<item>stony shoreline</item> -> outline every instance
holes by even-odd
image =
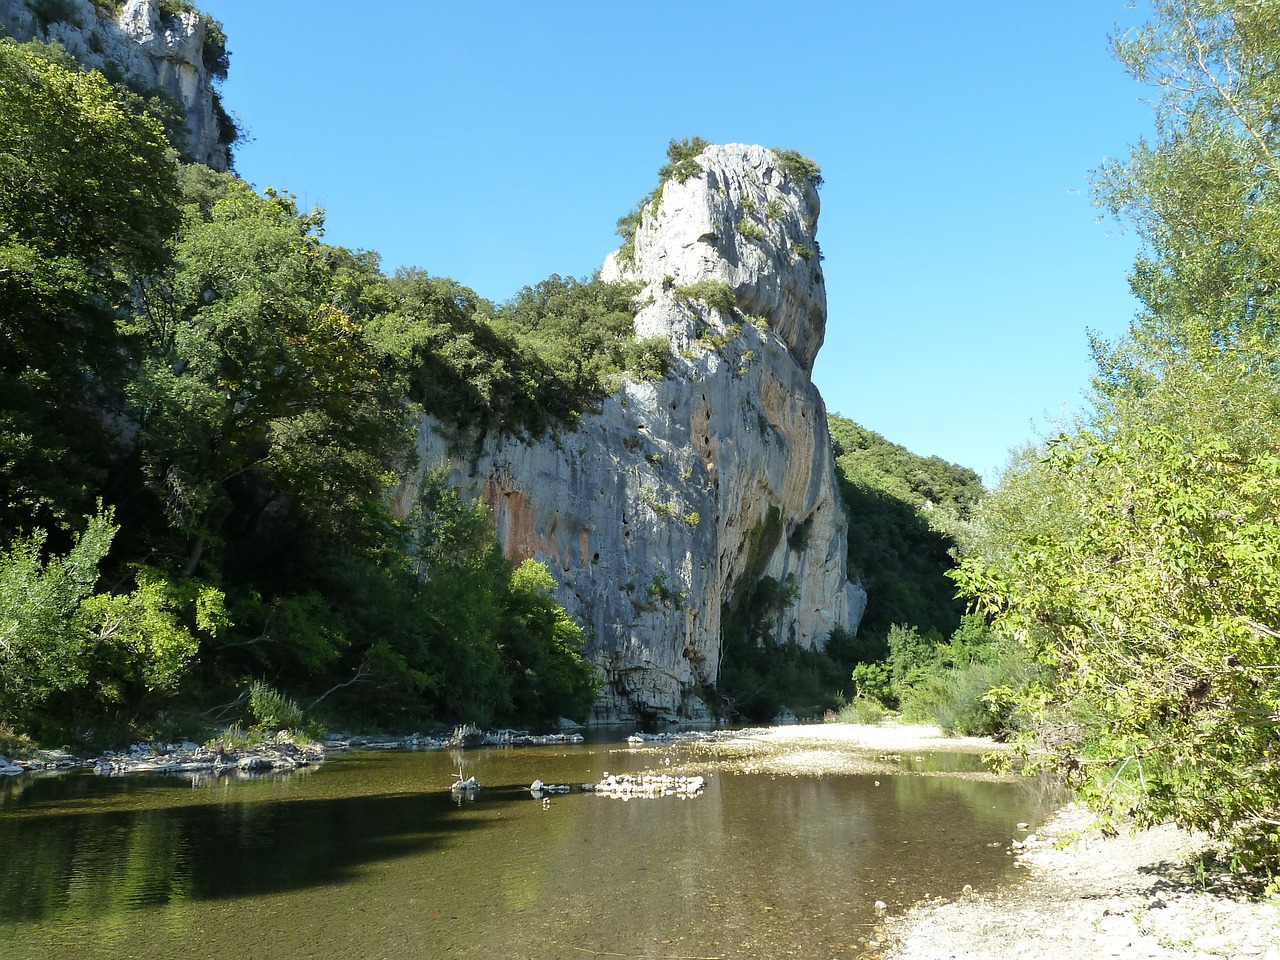
[[[1208,838],[1165,826],[1130,834],[1103,836],[1087,810],[1074,804],[1061,810],[1018,850],[1018,866],[1029,875],[1022,882],[989,894],[967,894],[952,902],[930,901],[886,922],[887,958],[894,960],[1070,960],[1119,957],[1128,960],[1207,960],[1211,958],[1255,958],[1280,960],[1280,899],[1256,899],[1230,872],[1198,872],[1194,861],[1209,848]]]
[[[93,758],[79,757],[57,750],[42,750],[27,758],[12,760],[0,755],[0,776],[63,774],[90,768],[97,775],[114,776],[148,773],[201,774],[220,776],[231,773],[246,775],[290,771],[320,763],[325,759],[326,751],[320,744],[295,742],[283,737],[275,737],[251,746],[240,747],[200,745],[191,742],[134,744],[125,751],[107,752]]]
[[[582,743],[583,735],[571,731],[537,736],[517,730],[482,731],[466,725],[442,736],[427,736],[416,733],[392,737],[384,736],[336,735],[319,742],[298,742],[283,732],[249,745],[218,745],[216,740],[202,746],[191,741],[136,743],[123,750],[106,752],[94,757],[80,757],[61,750],[38,750],[28,757],[12,760],[0,754],[0,777],[23,775],[53,775],[88,769],[105,776],[156,773],[224,775],[228,774],[251,775],[286,772],[321,764],[330,753],[352,750],[436,750],[490,746],[521,746]]]

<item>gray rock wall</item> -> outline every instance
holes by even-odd
[[[216,112],[213,78],[204,62],[206,27],[198,11],[180,13],[169,20],[161,17],[157,0],[126,0],[115,19],[88,0],[60,0],[55,6],[41,6],[33,0],[0,0],[0,23],[6,35],[21,42],[37,39],[58,42],[83,65],[108,72],[112,64],[127,78],[137,79],[145,88],[162,90],[180,105],[187,119],[186,153],[197,161],[223,172],[229,168],[230,156]],[[56,10],[59,18],[42,23],[35,10]]]
[[[722,606],[738,602],[743,588],[763,576],[794,581],[797,599],[777,617],[777,636],[822,649],[833,627],[857,629],[866,594],[846,577],[846,531],[821,397],[808,376],[825,329],[826,301],[816,241],[818,198],[811,185],[787,179],[770,151],[755,146],[712,146],[699,157],[704,176],[666,184],[657,212],[646,214],[636,236],[634,264],[609,256],[604,277],[644,282],[635,326],[639,335],[669,337],[675,356],[669,376],[659,382],[627,382],[577,429],[529,443],[509,436],[460,437],[429,417],[420,422],[419,453],[424,469],[448,463],[453,480],[491,505],[504,551],[515,559],[534,557],[546,563],[559,583],[558,597],[588,633],[590,655],[604,672],[606,687],[596,710],[596,721],[695,718],[707,715],[696,687],[715,685],[719,673]],[[724,312],[681,298],[680,287],[706,278],[727,281],[736,291],[741,312]],[[413,501],[417,484],[412,477],[401,492],[406,507]]]

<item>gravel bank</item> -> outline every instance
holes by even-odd
[[[955,902],[929,902],[886,924],[894,960],[1085,960],[1091,958],[1206,960],[1210,958],[1257,958],[1280,960],[1280,903],[1275,898],[1260,901],[1221,892],[1222,878],[1200,877],[1187,861],[1208,847],[1206,839],[1166,826],[1131,835],[1105,837],[1092,827],[1090,813],[1075,804],[1058,813],[1022,851],[1020,863],[1028,874],[1025,882],[992,895],[966,896]]]

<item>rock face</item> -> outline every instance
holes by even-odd
[[[113,18],[107,3],[101,9],[89,0],[59,0],[55,3],[32,0],[0,0],[0,23],[6,35],[21,42],[35,39],[58,42],[81,64],[119,78],[140,91],[158,89],[178,103],[186,117],[188,138],[183,151],[192,159],[224,172],[230,165],[229,142],[233,134],[220,111],[206,48],[208,24],[198,11],[179,12],[168,18],[161,15],[159,0],[125,0]]]
[[[698,688],[716,686],[720,666],[722,617],[767,616],[778,638],[821,649],[833,628],[857,629],[866,595],[846,577],[846,531],[822,400],[809,375],[826,327],[825,291],[814,234],[820,202],[812,184],[788,176],[772,151],[755,146],[710,146],[698,158],[701,176],[668,181],[636,231],[633,259],[611,253],[602,276],[644,283],[634,327],[640,337],[665,336],[673,346],[673,364],[665,380],[624,383],[597,413],[584,416],[578,429],[531,442],[506,435],[461,436],[428,417],[420,423],[419,450],[423,470],[447,464],[453,481],[490,504],[505,552],[515,560],[534,557],[545,563],[559,583],[558,598],[587,633],[590,654],[607,681],[595,713],[596,721],[706,717]],[[747,610],[751,588],[766,577],[790,586],[781,605]],[[738,309],[713,307],[685,287],[716,280],[732,289]],[[414,500],[417,485],[412,478],[401,491],[405,507]],[[715,285],[701,289],[714,300]]]

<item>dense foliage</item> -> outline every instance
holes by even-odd
[[[1130,279],[1142,308],[1125,339],[1098,345],[1093,409],[1079,425],[1015,466],[988,505],[973,552],[962,564],[959,581],[967,593],[1052,670],[1051,680],[1013,693],[1038,720],[1040,740],[1026,744],[1033,757],[1062,769],[1105,810],[1149,823],[1171,820],[1237,842],[1246,857],[1280,859],[1280,578],[1280,384],[1276,368],[1280,235],[1280,5],[1272,0],[1155,0],[1151,24],[1119,41],[1117,51],[1136,76],[1158,89],[1156,138],[1140,142],[1126,162],[1105,166],[1097,179],[1099,201],[1134,226],[1145,243]]]
[[[729,711],[748,720],[770,719],[786,707],[805,717],[820,714],[850,696],[883,706],[900,707],[913,718],[940,722],[955,730],[993,729],[1009,716],[1009,709],[994,710],[980,701],[990,687],[969,666],[994,662],[993,640],[972,624],[962,625],[963,606],[948,574],[955,566],[953,529],[962,526],[985,491],[976,473],[934,457],[920,457],[845,418],[827,416],[841,495],[849,522],[848,558],[851,577],[862,582],[868,593],[868,606],[856,635],[836,629],[823,651],[803,650],[789,640],[781,614],[794,598],[794,586],[754,572],[749,562],[739,594],[730,598],[722,612],[722,669],[717,689]],[[782,524],[775,512],[767,516],[749,538],[750,557],[766,558],[781,540]],[[894,638],[911,638],[911,658],[895,657]],[[716,292],[699,290],[690,294],[708,299]],[[987,672],[1004,681],[999,669]]]
[[[429,476],[405,516],[392,511],[393,471],[411,467],[410,396],[420,407],[459,427],[535,432],[575,419],[625,369],[661,376],[666,352],[633,339],[629,289],[554,277],[497,308],[460,286],[413,271],[387,279],[374,256],[324,244],[322,215],[271,189],[261,195],[233,177],[177,163],[158,122],[100,75],[80,71],[49,47],[0,43],[0,374],[0,621],[0,730],[66,741],[103,741],[136,730],[168,734],[209,722],[317,715],[402,726],[434,721],[545,721],[584,714],[594,698],[595,674],[583,657],[583,637],[549,593],[554,583],[537,563],[514,567],[500,554],[486,509]]]
[[[894,623],[947,635],[958,627],[964,608],[947,573],[954,566],[954,539],[948,530],[968,515],[986,491],[973,471],[935,457],[920,457],[845,418],[834,414],[828,416],[841,494],[849,520],[849,561],[851,578],[860,579],[868,592],[868,605],[859,632],[870,643],[884,641]]]

